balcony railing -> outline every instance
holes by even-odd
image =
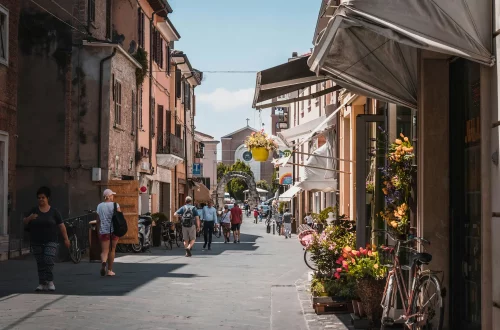
[[[184,158],[185,151],[184,148],[184,142],[181,138],[176,136],[172,134],[165,133],[158,136],[157,144],[157,154],[172,154],[181,158]]]

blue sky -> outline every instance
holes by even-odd
[[[258,71],[286,62],[293,52],[306,53],[312,48],[312,40],[321,0],[168,0],[174,11],[169,17],[181,35],[180,41],[176,42],[175,49],[185,51],[192,65],[202,71]],[[251,108],[255,84],[256,73],[211,73],[207,72],[201,86],[196,88],[197,102],[197,115],[195,121],[196,129],[217,138],[242,128],[246,123],[245,119],[250,117],[250,126],[257,127],[259,123],[257,112]],[[262,116],[266,129],[270,129],[270,109],[262,111]]]

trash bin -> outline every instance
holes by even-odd
[[[160,247],[161,245],[161,238],[162,240],[161,233],[161,225],[157,223],[155,224],[157,225],[153,225],[152,230],[152,241],[153,247]]]
[[[101,247],[100,245],[99,236],[97,230],[97,222],[98,221],[94,220],[89,222],[89,262],[100,262]]]

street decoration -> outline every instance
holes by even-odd
[[[252,153],[248,151],[245,151],[242,156],[243,160],[247,161],[247,162],[252,160]]]
[[[414,175],[416,170],[413,164],[415,156],[414,149],[410,140],[401,133],[399,138],[389,146],[387,157],[387,166],[381,169],[382,173],[383,186],[382,190],[385,196],[386,206],[384,210],[380,212],[380,216],[387,222],[389,230],[401,235],[407,234],[409,230],[409,215],[410,213],[409,202]]]
[[[279,182],[280,185],[289,185],[293,184],[292,172],[287,172],[282,175],[280,175]]]
[[[256,161],[263,162],[267,161],[269,156],[269,152],[272,152],[278,148],[278,144],[264,132],[263,129],[257,132],[252,132],[250,136],[248,136],[245,142],[246,147],[251,151],[253,157]]]

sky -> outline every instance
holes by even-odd
[[[196,102],[196,113],[195,122],[196,130],[213,136],[217,139],[246,126],[246,118],[250,118],[249,125],[258,129],[260,124],[259,112],[252,108],[256,76],[256,72],[284,63],[295,51],[301,54],[309,52],[312,47],[312,42],[321,0],[168,0],[174,12],[168,16],[182,37],[175,45],[175,49],[186,53],[193,67],[204,72],[205,77],[201,86],[195,88]],[[270,109],[262,110],[262,121],[266,130],[270,133]],[[255,71],[251,73],[213,73],[205,71]]]

